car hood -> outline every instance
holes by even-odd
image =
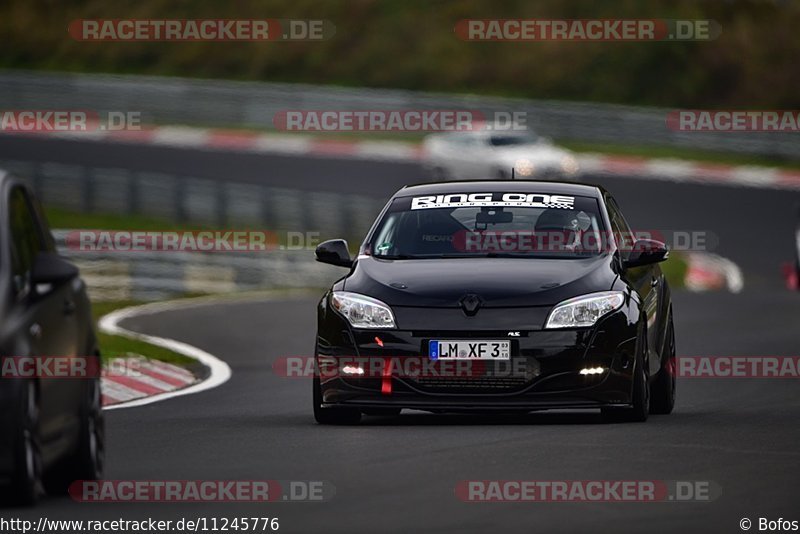
[[[475,294],[484,307],[551,306],[565,299],[588,293],[610,290],[616,276],[611,266],[611,259],[608,254],[592,258],[578,259],[482,258],[429,259],[413,260],[384,260],[364,255],[358,260],[352,273],[344,280],[343,289],[373,297],[393,306],[460,307],[460,302],[466,294]]]

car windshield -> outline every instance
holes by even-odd
[[[420,259],[466,257],[574,258],[582,258],[599,255],[605,249],[602,218],[599,214],[598,202],[595,198],[553,194],[488,192],[405,197],[395,199],[376,228],[366,248],[367,252],[379,258],[392,259]]]
[[[538,141],[536,136],[529,133],[529,134],[507,135],[490,135],[489,140],[490,144],[497,147],[523,145],[534,144]]]

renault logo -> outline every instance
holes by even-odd
[[[465,295],[461,298],[459,302],[465,314],[469,316],[474,316],[477,312],[481,304],[481,300],[479,296],[475,294],[470,293]]]

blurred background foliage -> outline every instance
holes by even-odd
[[[217,0],[4,0],[0,5],[0,29],[4,38],[0,51],[1,68],[187,76],[191,77],[296,82],[502,95],[544,99],[593,101],[668,106],[724,108],[798,108],[800,81],[800,1],[739,0],[601,0],[474,0],[452,1],[410,0],[232,0],[224,3]],[[81,18],[297,18],[330,20],[337,27],[335,37],[321,42],[293,42],[227,43],[77,42],[66,33],[69,22]],[[464,18],[618,18],[713,19],[720,23],[723,35],[711,42],[545,42],[541,43],[461,42],[452,31],[456,22]]]

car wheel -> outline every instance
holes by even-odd
[[[637,356],[634,366],[632,392],[632,403],[630,407],[624,408],[606,408],[602,409],[602,413],[603,417],[611,422],[643,422],[647,420],[650,409],[650,398],[651,394],[649,380],[648,364],[645,357],[647,338],[646,334],[643,330],[637,343]]]
[[[100,378],[88,381],[81,417],[81,433],[79,447],[74,457],[75,466],[73,480],[97,480],[102,478],[104,470],[105,454],[105,429],[102,408],[102,395]]]
[[[33,381],[29,381],[24,385],[20,400],[17,427],[18,431],[15,450],[14,472],[12,478],[10,492],[11,500],[20,505],[33,505],[44,492],[42,480],[43,465],[42,467],[41,444],[39,434],[39,402],[36,385]]]
[[[341,407],[332,407],[324,408],[321,406],[322,400],[320,379],[317,375],[312,380],[313,394],[313,404],[314,416],[317,423],[325,425],[353,425],[359,423],[361,418],[361,413],[358,409]]]
[[[98,377],[87,381],[80,407],[80,432],[76,450],[63,460],[58,467],[48,479],[48,487],[55,493],[66,493],[73,482],[80,480],[98,480],[103,478],[105,459],[105,431],[104,418],[102,410],[102,401],[101,382]]]
[[[672,313],[670,312],[664,344],[663,355],[665,361],[663,366],[651,387],[652,399],[650,407],[650,413],[655,414],[668,414],[672,412],[674,407],[676,395],[676,355],[674,327]]]

